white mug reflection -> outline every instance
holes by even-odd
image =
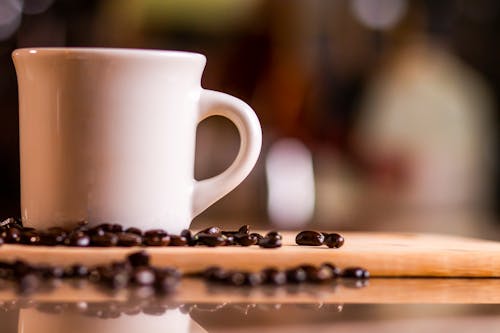
[[[80,313],[66,312],[59,314],[55,314],[42,312],[36,309],[20,309],[19,319],[18,333],[96,333],[153,333],[168,332],[191,333],[206,332],[187,315],[183,313],[178,309],[172,309],[159,316],[150,315],[142,313],[131,315],[122,314],[119,318],[105,319],[96,317],[86,316]]]
[[[267,155],[265,168],[267,181],[268,195],[268,213],[272,223],[283,228],[296,228],[304,225],[312,218],[314,211],[315,199],[314,173],[311,153],[303,143],[296,139],[281,139],[273,144]]]

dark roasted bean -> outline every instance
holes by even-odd
[[[255,235],[251,234],[237,234],[236,236],[235,234],[235,239],[238,244],[243,246],[247,246],[256,245],[258,241],[258,239]]]
[[[80,264],[73,264],[75,265],[71,266],[72,273],[72,277],[76,277],[78,278],[85,277],[89,275],[89,271],[88,267],[85,266]]]
[[[155,281],[155,274],[153,270],[151,268],[147,267],[137,267],[133,272],[132,276],[133,282],[137,284],[137,285],[146,286],[153,285]]]
[[[257,233],[250,233],[250,236],[256,237],[258,241],[259,241],[264,238],[261,234]]]
[[[282,240],[282,236],[279,232],[275,231],[271,231],[267,233],[265,237],[268,238],[277,239]]]
[[[3,235],[4,241],[7,243],[19,243],[21,239],[21,229],[20,229],[16,227],[12,227],[5,230],[5,235]]]
[[[297,267],[297,268],[290,269],[286,271],[287,279],[288,282],[295,283],[302,283],[306,281],[307,279],[307,275],[306,271],[302,268],[301,267]]]
[[[225,244],[226,239],[224,236],[220,235],[203,234],[199,234],[198,237],[198,243],[204,245],[211,247],[221,246]]]
[[[44,265],[42,266],[38,266],[37,270],[39,271],[42,277],[47,278],[54,278],[58,279],[63,277],[65,272],[64,268],[63,268],[59,266],[54,266]]]
[[[249,234],[250,232],[250,226],[248,225],[244,225],[240,227],[238,231],[239,234]]]
[[[90,245],[90,237],[85,233],[81,231],[75,231],[77,232],[72,232],[65,240],[65,245],[72,246],[81,247],[85,247]]]
[[[280,239],[276,238],[271,238],[265,237],[258,241],[259,246],[263,248],[278,248],[282,246],[282,243]]]
[[[186,246],[187,244],[187,240],[185,237],[176,235],[170,235],[170,241],[169,246]]]
[[[370,277],[370,273],[365,269],[360,267],[348,267],[343,270],[341,276],[345,278],[351,278],[366,279]]]
[[[136,234],[128,232],[123,232],[125,233],[120,233],[117,235],[118,239],[117,242],[117,246],[128,247],[135,246],[139,246],[143,243],[142,237]]]
[[[140,228],[130,227],[125,230],[125,233],[130,233],[135,234],[139,236],[142,236],[143,234],[142,230],[138,229]]]
[[[145,231],[144,236],[150,237],[148,236],[165,236],[169,234],[164,230],[162,229],[150,229],[150,230]]]
[[[282,285],[286,283],[287,279],[286,274],[282,271],[280,271],[275,268],[268,268],[261,271],[264,277],[264,282],[267,283],[277,285]]]
[[[34,230],[28,230],[24,229],[21,234],[20,243],[28,245],[36,245],[39,243],[40,239],[39,234]]]
[[[318,246],[323,245],[325,238],[323,234],[319,232],[313,231],[302,231],[296,235],[296,239],[295,240],[297,245],[314,246]]]
[[[333,278],[333,274],[331,270],[327,267],[323,267],[319,268],[311,265],[304,265],[299,268],[303,268],[307,275],[307,280],[311,282],[316,282],[316,283],[330,280]]]
[[[146,232],[143,238],[143,244],[147,246],[168,246],[170,242],[170,238],[169,234],[157,232],[159,233],[150,233]]]
[[[116,246],[118,242],[118,237],[116,234],[109,232],[103,232],[105,233],[92,235],[90,238],[90,244],[91,246],[102,247],[107,247]]]
[[[16,260],[12,265],[12,269],[15,277],[20,277],[25,275],[34,271],[34,267],[27,263],[27,262],[20,260]]]
[[[129,281],[129,275],[127,272],[123,271],[118,271],[108,274],[104,275],[102,280],[106,285],[112,289],[116,290],[124,288],[128,285]]]
[[[158,273],[155,278],[155,283],[154,285],[157,292],[165,294],[170,293],[175,290],[175,288],[180,280],[178,278],[170,274]]]
[[[221,232],[220,228],[216,226],[213,226],[206,228],[198,232],[196,235],[219,235]]]
[[[327,235],[324,242],[329,248],[340,248],[344,243],[344,237],[341,235],[337,233],[332,233]]]
[[[144,251],[139,251],[141,252],[136,252],[129,255],[128,254],[127,260],[133,267],[148,266],[149,266],[150,261],[150,257],[148,253]]]
[[[237,245],[237,242],[234,235],[230,234],[228,235],[224,235],[225,237],[225,246],[230,246]]]
[[[197,242],[194,238],[190,230],[186,229],[185,229],[181,231],[180,236],[185,237],[187,241],[188,246],[195,246]]]

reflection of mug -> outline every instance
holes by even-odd
[[[204,331],[193,321],[188,314],[181,313],[179,309],[172,309],[159,316],[147,315],[142,313],[128,316],[124,314],[118,318],[106,319],[87,316],[77,313],[66,313],[58,314],[44,313],[34,309],[20,309],[18,331],[20,333],[153,333],[168,332],[191,333]]]
[[[13,57],[18,78],[19,96],[22,219],[25,225],[40,228],[86,220],[93,224],[112,222],[142,228],[165,228],[174,233],[188,227],[192,219],[239,184],[249,173],[257,160],[261,145],[261,130],[257,117],[249,106],[237,98],[218,92],[202,89],[200,83],[206,57],[200,54],[172,51],[84,48],[40,48],[14,50]],[[232,165],[220,175],[201,181],[194,181],[194,160],[196,127],[199,122],[212,115],[223,115],[235,123],[241,138],[240,151]]]

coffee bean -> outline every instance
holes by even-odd
[[[141,245],[143,241],[142,237],[137,234],[129,232],[124,232],[118,234],[117,246],[126,247],[139,246]]]
[[[2,238],[3,236],[5,242],[8,243],[19,243],[21,239],[21,229],[20,229],[16,227],[11,227],[5,230],[5,235],[3,232],[2,234]]]
[[[154,284],[156,291],[163,294],[167,294],[173,292],[175,289],[179,281],[179,279],[174,276],[170,275],[171,274],[158,273],[155,278],[155,284]]]
[[[271,231],[267,233],[265,237],[268,238],[270,238],[282,240],[282,236],[279,232],[275,231]]]
[[[37,270],[39,271],[42,277],[47,278],[53,278],[58,279],[63,277],[65,272],[64,268],[59,266],[56,266],[44,265],[42,266],[38,266]]]
[[[16,260],[12,265],[12,269],[15,277],[18,278],[34,271],[34,267],[26,262],[22,260]]]
[[[245,246],[257,245],[258,239],[255,235],[249,234],[242,234],[238,233],[235,237],[236,242],[240,245]]]
[[[125,233],[130,233],[135,234],[139,236],[142,236],[143,234],[142,230],[138,229],[140,228],[130,227],[125,230]]]
[[[198,244],[206,245],[207,246],[212,247],[221,246],[225,244],[226,239],[225,237],[221,235],[203,234],[198,234],[197,239],[198,237]]]
[[[250,236],[256,237],[258,241],[258,242],[265,237],[258,233],[250,233]]]
[[[95,234],[90,237],[90,244],[91,246],[102,247],[107,247],[116,246],[118,242],[118,236],[115,234],[111,232],[105,232],[101,234]]]
[[[154,271],[150,268],[146,267],[137,267],[133,272],[132,276],[133,282],[137,284],[137,285],[146,286],[153,285],[155,281],[155,275]]]
[[[206,228],[198,232],[195,236],[198,235],[202,235],[200,234],[207,235],[219,235],[221,232],[220,228],[215,226],[211,226],[211,227]]]
[[[187,244],[187,240],[185,237],[176,235],[171,235],[170,237],[170,241],[169,246],[186,246]]]
[[[323,234],[319,232],[313,231],[308,231],[302,231],[296,235],[296,239],[295,240],[297,245],[312,246],[318,246],[323,245],[325,238]]]
[[[85,232],[81,231],[75,231],[77,232],[72,232],[65,240],[65,245],[79,247],[86,247],[90,245],[90,238]]]
[[[237,271],[229,271],[227,274],[226,279],[225,281],[229,284],[235,286],[242,286],[246,281],[246,277],[244,273]]]
[[[130,278],[128,273],[124,271],[114,271],[103,276],[102,277],[101,281],[110,288],[114,290],[122,289],[123,288],[127,287]]]
[[[131,265],[132,267],[149,266],[150,260],[150,256],[144,251],[139,251],[141,252],[136,252],[131,254],[127,256],[127,260]]]
[[[240,227],[238,231],[239,234],[249,234],[250,232],[250,226],[248,225],[244,225]]]
[[[225,237],[225,241],[224,245],[227,246],[231,246],[236,245],[238,244],[236,240],[234,235],[224,235]]]
[[[85,266],[80,264],[73,264],[75,265],[71,266],[71,276],[79,278],[88,276],[89,275],[89,271],[88,267]]]
[[[143,239],[143,245],[150,246],[168,246],[170,242],[170,237],[166,232],[162,232],[158,230],[159,231],[155,232],[150,231],[145,233]]]
[[[341,235],[337,233],[332,233],[327,235],[324,242],[329,248],[340,248],[344,243],[344,237]]]
[[[286,274],[282,271],[280,271],[275,268],[268,268],[261,271],[264,277],[264,282],[267,283],[277,285],[282,285],[286,283],[287,279]]]
[[[258,243],[260,247],[265,248],[277,248],[282,246],[282,243],[280,239],[276,238],[272,238],[264,237]]]
[[[181,231],[180,236],[185,237],[187,241],[188,246],[195,246],[197,243],[196,238],[195,240],[190,230],[186,229],[185,229]]]
[[[145,237],[163,237],[168,235],[168,234],[165,230],[161,229],[149,229],[151,230],[147,230],[144,234]]]
[[[343,270],[341,276],[345,278],[349,278],[366,279],[370,277],[370,273],[365,269],[360,267],[348,267]]]

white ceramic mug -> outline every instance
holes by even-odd
[[[57,225],[66,225],[85,220],[92,224],[108,222],[147,229],[160,228],[176,233],[189,226],[192,219],[239,184],[250,172],[257,160],[261,146],[261,130],[259,122],[253,110],[241,100],[226,94],[201,88],[201,78],[206,60],[202,54],[171,51],[92,48],[35,48],[14,50],[13,57],[19,85],[19,102],[22,218],[25,225],[40,228]],[[212,115],[226,116],[235,124],[240,134],[240,150],[233,164],[220,175],[200,181],[194,180],[194,162],[196,129],[199,122]]]

